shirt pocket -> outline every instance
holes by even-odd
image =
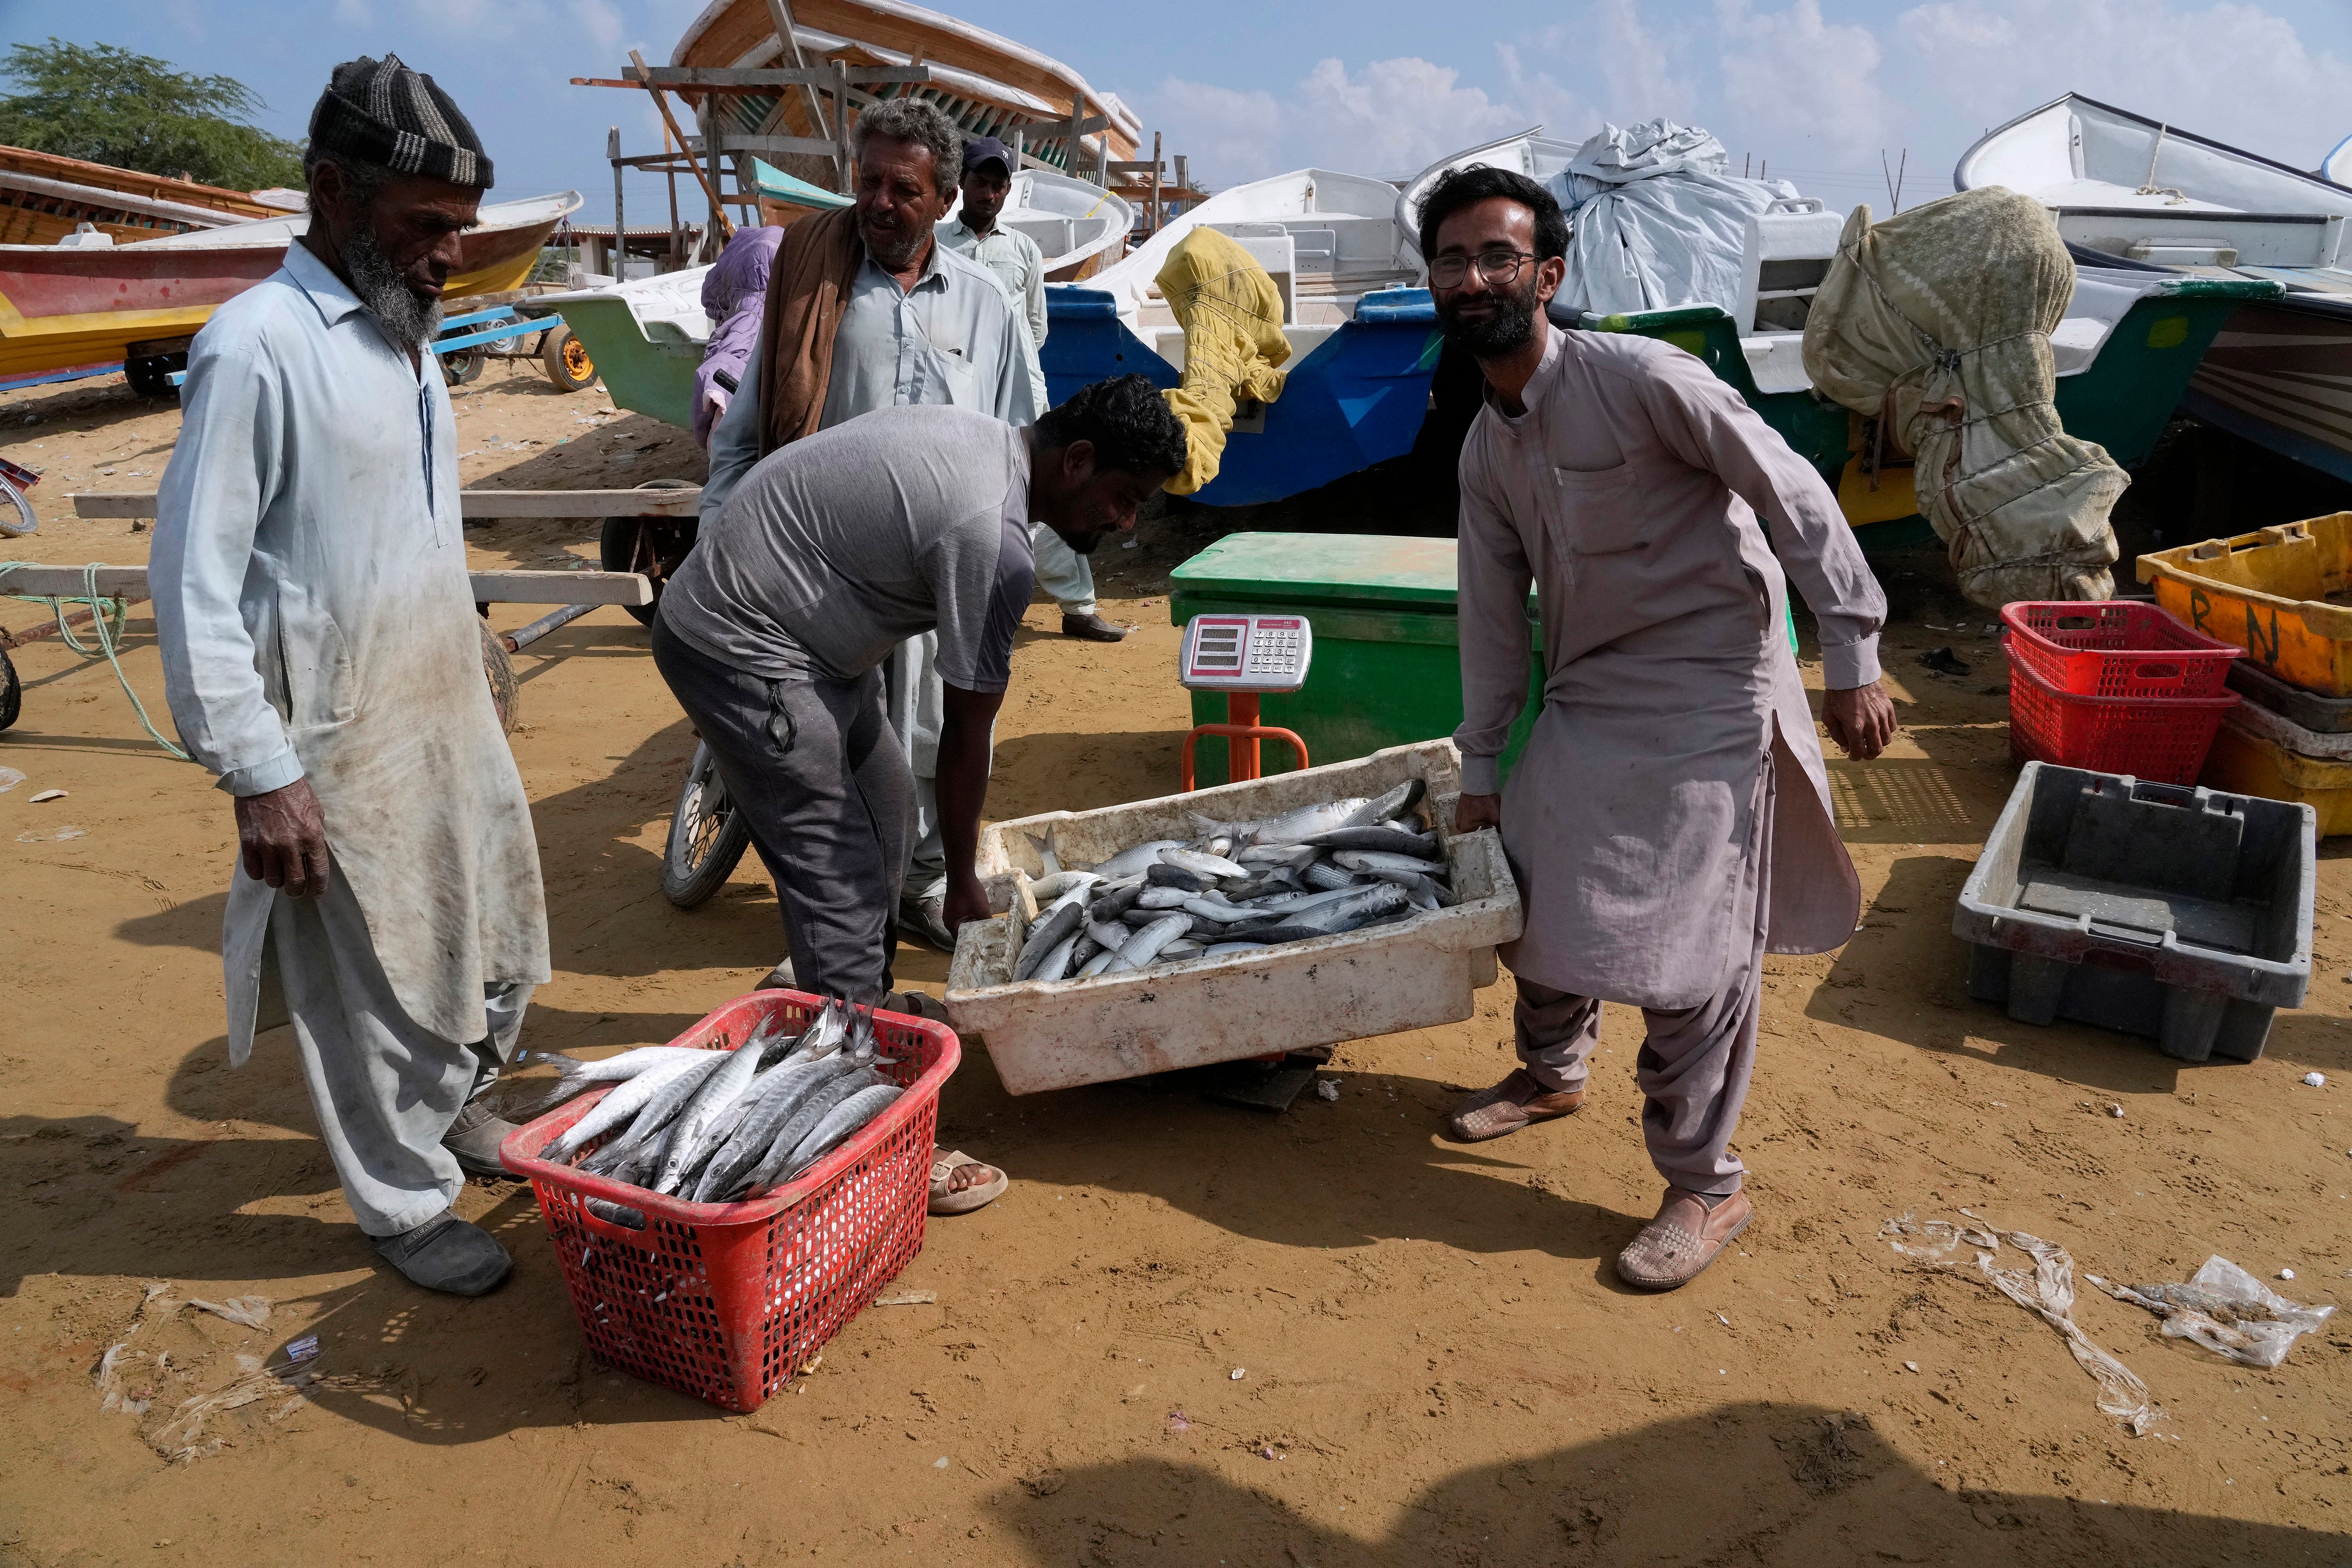
[[[987,403],[981,395],[978,374],[971,363],[961,354],[952,351],[934,349],[930,356],[945,395],[944,401],[954,407],[984,408]]]
[[[290,584],[280,589],[277,609],[277,647],[286,721],[290,731],[323,729],[350,721],[356,712],[356,681],[346,641],[331,616],[298,588]]]
[[[1554,467],[1551,473],[1566,527],[1561,539],[1570,552],[1580,556],[1611,555],[1643,548],[1651,540],[1652,524],[1632,462],[1622,462],[1611,468],[1587,470]]]

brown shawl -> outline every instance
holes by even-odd
[[[762,457],[818,429],[826,399],[835,338],[864,254],[856,226],[856,208],[848,207],[804,217],[787,226],[772,268],[760,334],[760,453]]]

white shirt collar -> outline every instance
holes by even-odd
[[[364,309],[350,288],[299,237],[289,245],[282,267],[318,310],[325,325],[332,326],[350,314]]]

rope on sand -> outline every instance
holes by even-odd
[[[58,637],[68,648],[85,658],[106,658],[144,731],[172,757],[191,762],[190,754],[160,732],[120,666],[118,652],[120,637],[127,618],[127,607],[123,598],[99,595],[96,577],[103,563],[90,563],[84,567],[84,594],[80,595],[5,595],[29,603],[46,605],[56,618]],[[95,635],[96,647],[84,646],[66,619],[67,605],[88,605],[92,613],[91,629]],[[35,564],[27,562],[0,561],[0,583],[16,567]]]

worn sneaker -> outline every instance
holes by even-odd
[[[499,1158],[499,1149],[507,1136],[518,1130],[517,1124],[496,1114],[479,1097],[463,1107],[442,1138],[442,1144],[457,1160],[461,1169],[470,1177],[498,1180],[513,1178]]]
[[[463,1296],[480,1296],[504,1281],[512,1268],[512,1258],[488,1232],[445,1209],[441,1214],[407,1231],[374,1240],[375,1249],[412,1282],[425,1289]]]
[[[956,939],[944,921],[944,892],[935,896],[902,899],[898,914],[898,929],[901,935],[942,952],[953,952]]]

